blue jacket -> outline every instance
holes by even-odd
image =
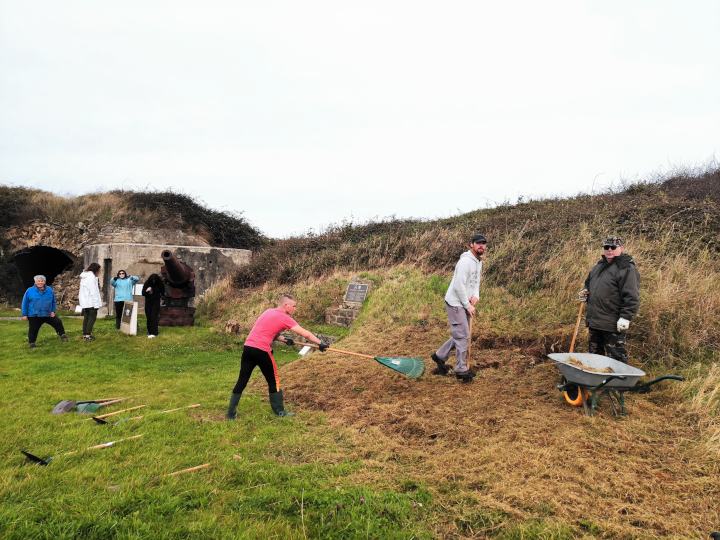
[[[128,301],[129,302],[133,301],[133,291],[134,285],[141,279],[137,276],[129,276],[120,280],[116,277],[111,280],[111,284],[115,289],[114,302]]]
[[[21,306],[22,312],[22,316],[33,317],[49,317],[51,312],[56,312],[56,302],[53,289],[48,286],[42,291],[34,285],[27,289],[24,295]]]

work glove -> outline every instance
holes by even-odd
[[[578,300],[581,302],[587,302],[589,295],[589,290],[585,288],[578,292]]]
[[[285,343],[286,345],[291,347],[294,346],[295,343],[293,339],[288,337],[285,337]]]
[[[618,333],[619,332],[623,332],[627,330],[629,328],[630,322],[629,320],[623,318],[619,318],[616,325]]]
[[[329,347],[330,346],[329,343],[325,342],[326,341],[321,341],[320,345],[319,343],[319,348],[320,352],[325,352]]]

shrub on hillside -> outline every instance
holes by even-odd
[[[240,214],[215,211],[200,204],[188,195],[169,192],[119,192],[114,192],[126,198],[130,207],[145,212],[147,219],[151,220],[158,226],[169,221],[177,226],[188,225],[209,233],[211,243],[218,246],[256,250],[265,244],[265,240],[259,231],[250,225]]]

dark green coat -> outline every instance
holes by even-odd
[[[613,332],[617,331],[616,321],[621,318],[631,321],[639,309],[639,293],[640,277],[633,258],[626,254],[622,254],[609,263],[604,256],[591,270],[585,282],[585,287],[589,292],[586,316],[587,325],[593,329]]]

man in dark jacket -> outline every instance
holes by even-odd
[[[585,282],[585,289],[579,294],[587,303],[586,322],[589,329],[589,352],[607,356],[623,362],[627,362],[626,342],[625,334],[639,307],[639,292],[640,276],[632,257],[624,253],[623,239],[616,237],[607,237],[603,245],[603,257],[591,270]]]

